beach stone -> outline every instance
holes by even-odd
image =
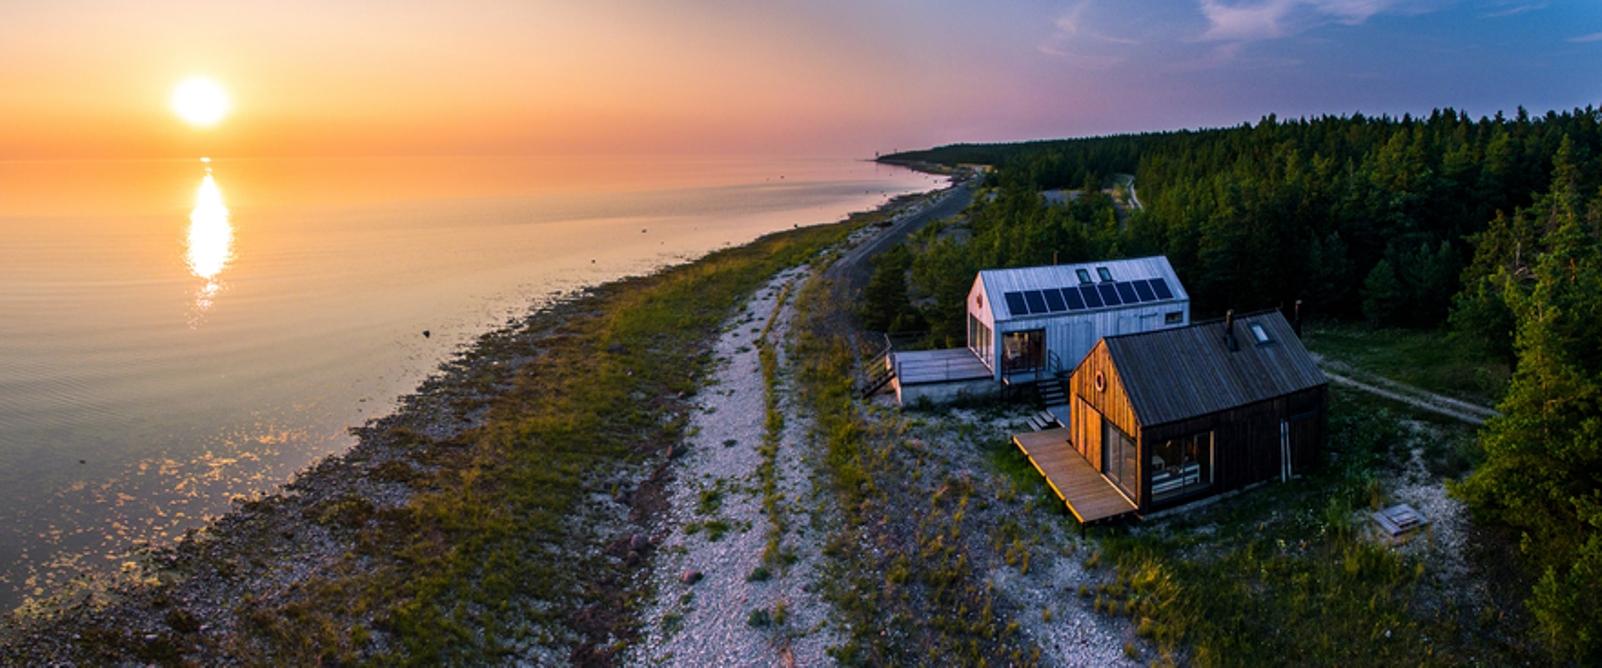
[[[693,569],[686,569],[681,572],[679,579],[682,583],[690,585],[696,584],[704,577],[701,571]]]
[[[636,552],[646,550],[650,545],[650,541],[649,537],[642,533],[635,533],[630,537],[629,544],[629,549]]]

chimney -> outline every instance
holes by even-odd
[[[1224,340],[1229,351],[1234,352],[1239,350],[1238,342],[1235,336],[1234,329],[1234,313],[1232,308],[1226,312],[1224,323]]]
[[[1298,338],[1302,336],[1302,300],[1298,299],[1294,303],[1293,318],[1292,323],[1294,332]]]
[[[1059,264],[1058,255],[1058,251],[1054,250],[1053,253],[1052,264],[1055,265]]]

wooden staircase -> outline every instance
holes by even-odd
[[[891,356],[892,348],[886,336],[886,344],[879,352],[867,358],[863,363],[866,379],[862,386],[860,396],[865,399],[873,396],[888,386],[895,377],[894,365]]]
[[[1041,404],[1046,407],[1066,406],[1068,403],[1066,381],[1059,377],[1053,376],[1038,382],[1037,389]]]
[[[1048,355],[1048,375],[1036,383],[1036,388],[1041,405],[1045,409],[1030,418],[1029,426],[1036,431],[1066,426],[1054,414],[1052,409],[1065,408],[1068,404],[1068,391],[1066,375],[1062,371],[1054,353]]]

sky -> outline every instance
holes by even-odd
[[[1595,0],[1116,0],[940,2],[907,0],[596,0],[592,2],[356,0],[301,2],[0,0],[0,159],[479,154],[763,154],[855,156],[962,141],[997,141],[1238,124],[1276,115],[1418,113],[1448,105],[1478,116],[1522,106],[1536,112],[1602,103],[1602,3]],[[172,87],[188,75],[210,76],[228,89],[235,110],[223,123],[204,131],[181,123],[167,106]]]

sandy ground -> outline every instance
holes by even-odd
[[[740,315],[727,324],[715,348],[720,365],[701,397],[690,427],[689,452],[675,463],[675,483],[658,529],[664,548],[651,573],[657,597],[643,615],[642,640],[623,663],[686,666],[819,665],[827,661],[825,651],[833,639],[827,625],[828,605],[812,592],[823,533],[808,530],[803,510],[815,504],[806,461],[807,425],[792,406],[784,379],[787,362],[781,345],[779,351],[781,409],[787,417],[775,464],[787,529],[782,544],[795,561],[783,566],[762,564],[770,523],[763,509],[758,468],[762,461],[758,448],[764,440],[766,387],[755,342],[770,315],[779,307],[768,340],[782,343],[789,333],[794,301],[776,304],[786,285],[796,290],[809,274],[806,266],[781,272],[753,296]],[[752,612],[772,612],[783,602],[785,624],[752,625]],[[707,525],[721,522],[727,529],[721,536]],[[767,577],[752,578],[761,566]]]

